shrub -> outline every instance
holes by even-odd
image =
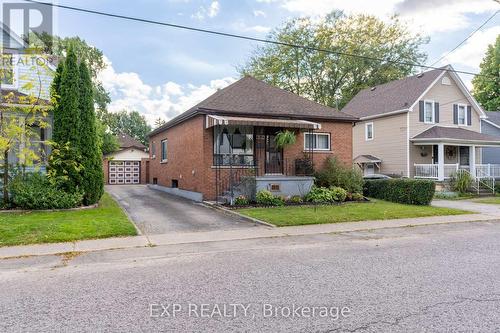
[[[345,201],[347,195],[347,191],[339,187],[332,187],[330,188],[313,186],[311,190],[307,195],[305,199],[310,202],[317,203],[326,203],[341,202]]]
[[[53,142],[52,147],[52,151],[48,158],[47,177],[51,185],[69,193],[78,192],[82,180],[81,175],[83,167],[79,161],[81,160],[81,155],[68,143],[61,145]]]
[[[299,196],[297,195],[293,195],[295,196],[290,197],[288,201],[291,203],[295,204],[299,204],[303,203],[303,199]]]
[[[346,166],[340,162],[337,158],[333,157],[334,158],[328,158],[325,163],[325,167],[315,175],[316,179],[316,185],[322,187],[331,187],[333,186],[340,187],[351,193],[362,192],[363,188],[363,177],[360,171],[349,166]]]
[[[354,201],[360,201],[364,200],[364,197],[362,193],[352,193],[351,196],[351,200]]]
[[[432,180],[412,179],[378,179],[376,180],[369,180],[365,182],[364,189],[364,195],[366,196],[394,202],[407,204],[424,205],[429,205],[433,198],[435,193],[435,184]]]
[[[333,200],[337,202],[343,202],[345,201],[347,196],[347,192],[345,189],[338,187],[332,187],[329,189],[332,195]]]
[[[469,172],[465,171],[458,171],[457,173],[453,174],[450,180],[451,185],[453,190],[462,194],[468,193],[472,184],[473,180],[471,175]]]
[[[272,206],[283,206],[284,204],[284,199],[280,197],[276,196],[273,195],[270,191],[266,190],[260,190],[256,195],[256,202],[261,205]]]
[[[249,200],[245,195],[241,195],[237,197],[236,197],[234,201],[234,204],[240,206],[245,206],[249,204]]]
[[[52,185],[44,174],[38,173],[31,173],[29,174],[17,176],[9,186],[12,196],[12,203],[15,207],[25,209],[31,209],[35,210],[40,209],[63,209],[72,208],[80,205],[83,198],[83,194],[79,192],[68,193],[63,191]]]

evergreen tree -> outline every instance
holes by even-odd
[[[80,125],[79,108],[79,70],[76,56],[72,49],[69,49],[59,82],[55,82],[59,87],[54,84],[54,91],[59,90],[59,102],[56,107],[57,115],[55,113],[54,118],[53,140],[58,144],[63,145],[70,141],[71,147],[76,148],[79,146],[79,140],[80,134],[79,129]],[[56,124],[56,117],[57,119],[57,127]]]
[[[52,98],[55,103],[54,112],[54,117],[53,140],[59,147],[69,144],[70,150],[68,157],[77,163],[81,162],[79,149],[81,132],[80,127],[79,95],[80,75],[76,56],[72,49],[69,49],[64,64],[58,66],[60,76],[52,84]],[[65,179],[64,189],[71,192],[81,190],[81,173],[75,169],[65,170],[61,164],[53,162],[49,160],[49,167],[54,175],[59,175]]]
[[[92,83],[88,67],[83,61],[79,67],[80,88],[79,101],[80,123],[79,131],[80,135],[79,148],[82,158],[82,163],[83,167],[82,174],[82,187],[84,194],[83,201],[85,205],[89,205],[97,203],[103,194],[103,185],[104,179],[102,165],[102,155],[99,143],[93,97]]]
[[[59,105],[60,101],[61,89],[61,81],[62,73],[64,69],[64,61],[60,61],[57,67],[56,71],[51,87],[51,103],[53,106],[53,128],[60,128],[61,124],[61,115]],[[57,137],[62,133],[58,131],[53,131],[53,140],[57,142],[62,138]]]

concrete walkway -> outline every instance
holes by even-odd
[[[373,230],[379,229],[439,224],[484,221],[500,222],[500,213],[496,215],[490,214],[471,214],[451,216],[439,216],[433,217],[351,222],[275,228],[267,227],[226,230],[218,230],[202,232],[175,233],[137,236],[133,237],[112,238],[97,240],[84,240],[75,242],[7,247],[0,248],[0,258],[59,254],[67,252],[80,252],[142,247],[173,245],[180,244],[250,239],[293,236]],[[443,205],[447,203],[439,201],[437,205]],[[469,209],[463,205],[456,208]]]
[[[434,200],[432,203],[433,206],[447,208],[460,209],[479,213],[485,215],[496,216],[494,217],[500,218],[500,205],[494,204],[485,204],[472,201],[468,200]]]

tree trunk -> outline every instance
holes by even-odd
[[[9,202],[8,182],[9,181],[8,172],[9,174],[8,157],[8,150],[5,150],[4,155],[4,161],[3,180],[3,202],[4,206],[7,206]]]

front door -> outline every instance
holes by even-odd
[[[469,167],[470,163],[470,152],[469,147],[465,146],[460,146],[459,149],[459,157],[460,155],[459,163],[461,167]]]
[[[369,163],[365,165],[365,167],[364,172],[365,176],[372,175],[375,173],[374,170],[374,165],[373,163]]]
[[[283,150],[277,147],[275,142],[276,134],[266,134],[265,161],[265,174],[283,174]]]

